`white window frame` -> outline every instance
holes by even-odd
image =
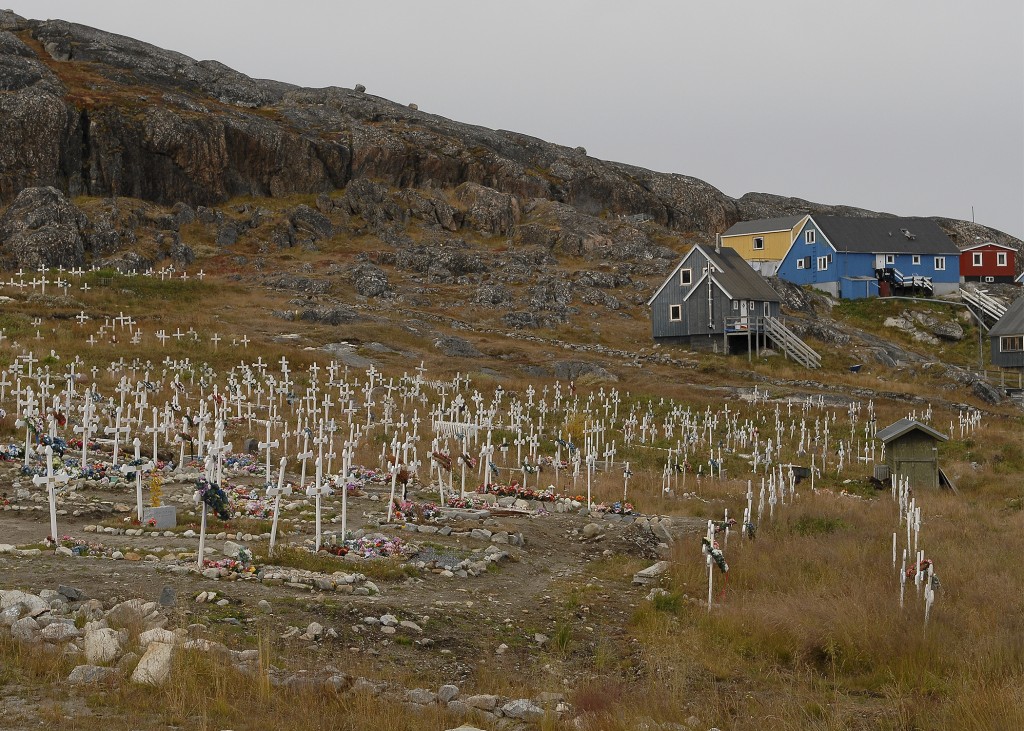
[[[806,230],[804,236],[806,244],[811,245],[816,242],[816,232],[813,230]]]
[[[946,258],[943,256],[940,257],[935,257],[934,262],[934,267],[936,271],[946,271]]]
[[[895,265],[895,254],[885,254],[885,262],[886,266]]]
[[[688,268],[680,269],[680,286],[691,286],[693,281],[692,273],[692,269]],[[687,281],[684,281],[684,275]]]
[[[732,309],[735,313],[739,311],[739,304],[740,306],[739,300],[732,300]]]
[[[682,319],[682,304],[673,304],[669,306],[669,322],[680,322]]]
[[[804,257],[799,257],[796,262],[796,266],[797,270],[804,270],[805,268],[805,261]]]
[[[1006,267],[1008,263],[1008,256],[1007,252],[997,252],[997,266],[1002,267]]]
[[[972,266],[977,267],[983,266],[983,252],[972,252]]]
[[[771,316],[771,311],[770,302],[765,301],[767,302],[762,303],[764,304],[764,316],[767,317]]]
[[[912,258],[912,265],[917,266],[921,265],[921,256],[919,255],[913,255]]]
[[[752,244],[753,250],[757,250],[760,251],[764,250],[764,237],[762,236],[752,238]]]
[[[827,271],[829,267],[829,260],[828,256],[821,256],[817,258],[817,271]]]
[[[1000,352],[1006,353],[1009,352],[1020,352],[1024,351],[1024,336],[1020,335],[1013,336],[1000,336]]]

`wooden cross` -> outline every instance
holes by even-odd
[[[322,497],[332,494],[333,491],[329,484],[323,482],[323,468],[321,459],[317,457],[316,464],[316,472],[315,483],[306,489],[306,494],[315,498],[315,550],[319,551],[322,539]]]
[[[272,556],[274,551],[280,507],[281,495],[290,496],[292,493],[292,486],[284,484],[286,458],[282,457],[280,464],[280,470],[276,487],[271,486],[268,474],[267,489],[266,493],[268,498],[274,498],[274,508],[269,548],[269,555]]]
[[[149,462],[143,463],[141,460],[141,442],[139,438],[135,438],[133,442],[134,450],[134,458],[135,464],[121,464],[120,471],[127,476],[130,474],[134,475],[136,480],[137,512],[137,518],[141,523],[143,516],[142,491],[142,473],[152,470],[155,466],[155,462]]]
[[[115,412],[115,426],[106,426],[103,432],[108,435],[113,435],[114,439],[112,462],[112,466],[117,467],[118,463],[118,459],[120,439],[121,434],[127,435],[129,432],[129,425],[121,426],[122,411],[119,406]]]
[[[54,450],[49,445],[45,447],[46,476],[35,476],[31,479],[35,485],[46,485],[48,494],[50,517],[50,537],[55,544],[58,540],[56,518],[56,501],[55,490],[57,485],[66,484],[70,476],[62,470],[58,473],[54,473],[52,459]]]

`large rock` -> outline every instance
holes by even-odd
[[[111,663],[119,656],[122,650],[122,646],[120,633],[110,628],[100,628],[86,631],[84,642],[84,650],[86,662],[93,665],[102,665]]]
[[[86,685],[106,683],[116,678],[119,671],[115,668],[92,665],[79,665],[74,668],[69,675],[66,682],[71,685]]]
[[[44,611],[49,609],[49,603],[36,595],[18,590],[0,590],[0,609],[5,609],[18,605],[22,605],[27,612],[37,612]]]
[[[387,276],[380,268],[370,264],[363,264],[352,269],[350,276],[352,283],[358,294],[368,297],[380,297],[390,294],[390,287]]]
[[[35,640],[40,627],[39,623],[32,616],[26,616],[13,623],[10,628],[12,638],[24,642],[29,642]]]
[[[57,643],[66,642],[81,636],[81,632],[72,624],[65,622],[55,622],[46,626],[39,634],[44,641]]]
[[[43,267],[74,267],[84,263],[84,242],[80,231],[86,218],[60,191],[52,187],[41,187],[23,189],[0,220],[0,250],[5,264],[9,267],[32,269]]]
[[[506,716],[510,718],[531,722],[538,721],[544,718],[545,714],[544,710],[528,699],[517,699],[505,704],[502,708],[502,713]]]
[[[462,338],[455,336],[444,336],[435,341],[434,347],[447,357],[460,358],[478,358],[483,356],[483,353],[476,348],[473,344]]]
[[[132,675],[131,680],[134,683],[158,686],[163,685],[170,675],[172,664],[174,648],[172,644],[160,642],[151,642]]]

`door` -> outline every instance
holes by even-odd
[[[886,267],[885,258],[885,254],[876,254],[875,259],[875,269],[882,269]]]
[[[746,329],[748,322],[748,301],[744,300],[740,300],[740,319],[738,323],[740,327]]]

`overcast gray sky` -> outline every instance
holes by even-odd
[[[733,196],[760,191],[911,215],[938,215],[970,219],[973,204],[978,221],[1024,238],[1024,4],[1019,0],[859,0],[849,3],[796,0],[715,2],[568,0],[303,1],[237,0],[142,2],[135,0],[11,0],[17,13],[32,18],[63,18],[127,35],[201,59],[216,59],[247,74],[310,86],[366,84],[369,92],[461,121],[522,132],[569,146],[584,145],[592,156],[700,177]]]

